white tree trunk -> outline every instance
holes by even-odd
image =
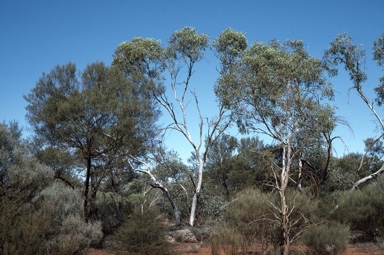
[[[281,223],[283,238],[282,246],[282,251],[284,255],[289,255],[290,238],[289,227],[289,216],[288,207],[286,199],[286,190],[288,185],[291,160],[291,151],[289,139],[287,145],[283,145],[283,162],[281,175],[280,186],[280,190],[281,212]]]
[[[195,191],[194,197],[193,195],[192,201],[190,215],[189,225],[192,226],[194,226],[195,217],[196,213],[197,205],[198,195]]]
[[[198,200],[202,184],[203,172],[204,162],[201,158],[201,156],[197,154],[198,161],[199,163],[198,176],[198,180],[197,184],[195,188],[195,192],[192,201],[190,214],[190,218],[189,222],[190,226],[194,226],[195,219],[196,215],[197,206],[198,204]]]

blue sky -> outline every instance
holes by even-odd
[[[110,64],[114,50],[121,42],[129,40],[134,36],[149,37],[161,40],[165,45],[171,33],[186,26],[193,26],[201,33],[206,33],[212,41],[227,27],[244,32],[249,42],[260,41],[267,42],[275,37],[282,42],[288,39],[302,39],[310,54],[321,59],[324,50],[337,35],[345,31],[352,35],[356,43],[363,44],[367,49],[367,73],[369,78],[365,85],[364,90],[369,97],[373,98],[373,87],[378,84],[378,79],[384,72],[371,61],[372,44],[384,31],[384,1],[380,0],[303,0],[297,1],[277,0],[273,1],[261,0],[197,0],[193,1],[179,0],[53,0],[0,0],[0,121],[17,121],[27,129],[24,95],[28,94],[43,72],[48,72],[58,64],[64,64],[70,61],[76,63],[80,71],[90,62],[101,61]],[[353,129],[353,134],[344,127],[337,128],[335,134],[343,137],[348,150],[339,142],[335,143],[339,157],[348,152],[362,151],[363,145],[362,140],[376,134],[374,118],[368,109],[353,91],[347,91],[351,84],[347,76],[342,75],[338,78],[331,81],[335,84],[336,98],[334,103],[339,109],[337,113],[348,121]],[[212,103],[215,99],[211,89],[217,76],[216,61],[212,54],[208,54],[196,70],[193,86],[201,96],[204,106],[204,115],[209,117]],[[169,142],[169,147],[175,149],[182,155],[189,155],[189,149],[177,142]],[[180,140],[170,133],[169,141]],[[378,109],[379,115],[384,116],[383,109]]]

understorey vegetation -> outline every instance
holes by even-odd
[[[32,129],[32,136],[25,139],[17,123],[0,123],[0,254],[85,254],[90,247],[107,247],[121,254],[175,254],[174,247],[170,244],[169,233],[185,229],[194,234],[197,241],[211,243],[213,255],[248,254],[256,250],[268,254],[290,254],[292,245],[304,245],[306,254],[336,254],[355,242],[383,242],[384,238],[384,172],[383,122],[375,107],[381,107],[384,99],[384,77],[374,90],[376,94],[375,103],[364,94],[363,85],[367,78],[362,66],[366,57],[364,49],[356,46],[349,35],[341,34],[331,43],[321,59],[310,55],[304,42],[297,40],[248,43],[243,33],[227,28],[211,43],[208,36],[191,27],[185,27],[172,34],[165,45],[154,39],[136,37],[117,46],[111,65],[99,62],[89,64],[84,70],[78,70],[74,63],[59,65],[43,74],[29,94],[24,97],[27,103],[27,118]],[[332,79],[338,72],[339,65],[344,67],[351,80],[351,90],[357,93],[375,117],[380,129],[378,136],[366,138],[364,153],[350,153],[340,157],[333,156],[333,142],[341,137],[334,135],[335,127],[349,124],[342,116],[336,116]],[[195,77],[207,52],[216,57],[218,76],[213,84],[195,84]],[[185,149],[192,152],[188,160],[182,160],[168,139],[175,133],[187,144]],[[384,64],[384,34],[373,45],[374,58],[380,66]],[[200,99],[208,88],[215,93],[216,99],[208,108]],[[185,240],[179,236],[176,241]]]

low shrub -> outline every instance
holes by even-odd
[[[308,228],[303,234],[302,237],[304,244],[308,246],[310,250],[310,254],[317,255],[330,255],[337,254],[341,251],[345,249],[348,243],[349,235],[349,228],[348,226],[333,222],[334,223],[327,223]]]
[[[47,241],[46,254],[64,255],[77,253],[77,255],[94,243],[98,243],[102,239],[101,223],[99,222],[85,223],[82,217],[83,212],[82,207],[82,200],[81,195],[78,190],[74,190],[60,183],[54,183],[54,184],[42,191],[40,195],[35,198],[37,204],[37,202],[50,208],[49,217],[53,228],[53,232],[49,237]]]
[[[253,189],[249,189],[239,193],[237,198],[227,206],[226,213],[224,217],[224,221],[230,229],[234,229],[242,236],[243,240],[242,248],[245,250],[252,246],[255,242],[261,244],[264,253],[270,245],[277,249],[281,246],[283,238],[281,220],[275,216],[279,215],[280,201],[278,194],[274,193],[268,193]],[[304,228],[310,224],[312,220],[316,215],[316,210],[318,207],[318,202],[303,192],[300,193],[294,190],[288,190],[286,196],[288,203],[288,207],[292,209],[289,216],[290,220],[289,231],[290,237],[297,239]],[[227,237],[223,236],[224,240]]]
[[[5,197],[1,198],[0,211],[0,253],[3,254],[15,255],[20,254],[25,255],[32,254],[36,255],[43,254],[68,255],[76,253],[80,254],[84,251],[94,242],[98,242],[102,238],[101,225],[99,222],[91,223],[85,223],[82,217],[82,201],[80,193],[77,191],[57,183],[54,183],[36,195],[31,197],[30,201],[25,201],[19,204],[15,201],[16,199],[11,200]]]
[[[217,224],[213,229],[211,233],[210,239],[211,245],[212,255],[217,255],[222,254],[222,252],[226,255],[232,255],[236,254],[241,250],[244,245],[244,239],[242,235],[235,229],[227,225]]]
[[[126,254],[135,255],[173,255],[171,244],[165,240],[165,228],[162,226],[160,217],[156,217],[156,211],[147,211],[144,213],[134,213],[122,224],[115,234],[109,237],[107,241],[112,244],[109,248],[119,251],[123,250],[128,252]]]
[[[363,234],[355,241],[362,242],[368,242],[366,241],[375,242],[379,238],[384,237],[384,218],[383,214],[384,210],[384,201],[382,198],[384,194],[384,177],[380,176],[376,181],[372,181],[360,190],[339,192],[337,198],[337,206],[330,217],[344,224],[349,224],[351,231],[357,231]]]

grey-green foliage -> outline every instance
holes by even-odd
[[[384,34],[382,34],[379,39],[374,42],[373,47],[374,53],[373,57],[375,61],[376,60],[379,66],[383,66],[384,64]],[[380,79],[380,83],[375,89],[375,91],[378,97],[376,101],[377,101],[379,105],[382,105],[384,101],[384,77],[383,75]]]
[[[169,39],[169,46],[166,50],[170,59],[176,60],[181,59],[187,63],[191,63],[192,65],[203,58],[205,49],[209,46],[209,40],[207,35],[203,34],[198,34],[196,29],[192,27],[185,27],[180,30],[175,31]]]
[[[270,151],[258,137],[244,138],[238,140],[234,137],[224,134],[218,139],[214,143],[208,157],[206,169],[207,173],[207,179],[206,183],[212,191],[227,198],[228,200],[238,192],[246,188],[257,186],[260,190],[271,190],[271,183],[274,183],[273,173],[271,170],[271,165],[275,159]]]
[[[275,128],[281,122],[287,125],[291,124],[287,120],[289,114],[295,122],[299,122],[298,128],[300,133],[309,128],[308,121],[317,122],[322,116],[323,112],[318,100],[323,97],[327,97],[331,98],[333,95],[332,89],[326,81],[323,72],[323,68],[320,60],[312,57],[305,51],[304,44],[300,41],[288,41],[282,44],[275,40],[268,44],[260,43],[255,43],[248,49],[244,51],[241,61],[237,64],[238,68],[234,74],[234,78],[227,81],[225,80],[217,86],[216,93],[218,97],[228,103],[228,107],[234,110],[242,110],[235,113],[238,115],[242,115],[250,131],[253,124],[263,123],[268,126],[265,131],[273,137],[279,137]],[[296,111],[287,111],[287,105]]]
[[[350,78],[353,82],[356,89],[361,89],[361,85],[367,78],[365,71],[364,73],[365,49],[361,46],[356,46],[353,42],[352,37],[345,33],[343,33],[338,35],[335,39],[330,45],[329,49],[325,53],[323,59],[325,65],[331,75],[337,75],[338,73],[337,65],[341,64],[345,65],[345,70],[349,72]]]
[[[119,67],[127,75],[133,80],[137,82],[148,82],[150,83],[158,79],[163,68],[163,50],[159,41],[149,38],[145,38],[135,37],[131,41],[127,41],[120,44],[116,49],[114,54],[113,65]]]
[[[235,62],[241,58],[242,54],[248,45],[246,38],[244,34],[240,32],[232,30],[231,28],[228,28],[220,34],[218,38],[213,41],[213,46],[216,52],[217,57],[221,60],[222,66],[222,73],[226,73],[230,72],[232,67],[234,66]]]
[[[378,63],[378,65],[382,66],[384,63],[384,34],[382,34],[373,44],[374,56],[373,54],[374,61],[375,59]]]
[[[44,205],[40,205],[33,202],[33,200],[38,193],[46,187],[53,178],[53,172],[38,163],[33,159],[25,158],[17,166],[13,165],[8,169],[8,180],[5,186],[2,187],[2,193],[0,196],[0,253],[5,255],[10,254],[14,255],[19,254],[44,254],[46,244],[48,237],[55,226],[51,224],[50,219],[46,213],[49,209]]]
[[[52,254],[73,254],[89,247],[92,242],[97,243],[102,237],[101,222],[85,223],[82,217],[83,212],[81,195],[78,190],[74,190],[59,183],[55,183],[44,190],[35,198],[38,202],[39,201],[50,208],[50,216],[52,224],[55,229],[54,234],[49,239],[47,243],[47,253]]]
[[[31,157],[26,144],[21,137],[21,131],[16,123],[12,123],[8,125],[0,122],[0,199],[11,199],[14,205],[20,205],[26,202],[30,202],[34,196],[47,186],[53,180],[53,173],[51,169],[39,163],[32,155]]]
[[[9,126],[4,123],[0,123],[0,145],[1,143],[0,150],[0,182],[1,188],[4,188],[8,181],[8,173],[13,161],[14,162],[18,162],[20,159],[20,152],[17,151],[18,147],[19,146],[15,146],[20,142],[21,132],[18,127],[17,123],[11,123]]]
[[[334,158],[332,164],[328,177],[326,181],[322,186],[322,193],[324,196],[331,195],[333,191],[349,190],[358,179],[367,174],[369,170],[369,166],[365,163],[359,172],[356,171],[361,161],[362,154],[358,153],[350,153],[340,158]],[[365,162],[369,161],[370,160],[367,156]]]
[[[381,128],[384,129],[384,124],[382,120],[375,110],[373,105],[363,91],[363,84],[368,78],[365,71],[365,64],[366,52],[362,45],[357,46],[354,43],[351,36],[346,33],[342,33],[336,37],[334,41],[330,45],[329,49],[325,53],[323,57],[323,62],[324,66],[329,72],[331,76],[336,76],[338,73],[337,65],[343,65],[346,71],[349,73],[350,79],[353,83],[353,87],[358,93],[361,98],[370,109],[380,124]],[[374,49],[373,58],[378,62],[379,66],[383,64],[383,36],[374,42],[373,51]],[[383,103],[384,94],[383,91],[383,82],[384,78],[383,77],[379,79],[381,83],[374,89],[377,95],[376,102],[380,107]]]
[[[31,155],[20,136],[21,132],[15,125],[0,124],[0,161],[1,171],[4,177],[0,182],[0,254],[8,255],[49,254],[71,254],[79,252],[88,247],[91,241],[97,241],[101,236],[99,224],[85,224],[82,219],[81,196],[76,191],[53,182],[55,173],[49,168],[41,164]]]
[[[81,195],[75,190],[64,186],[60,183],[54,183],[43,190],[29,201],[17,204],[15,200],[5,197],[2,198],[2,203],[0,207],[0,223],[1,227],[0,234],[0,248],[1,254],[51,254],[57,255],[80,254],[93,243],[98,243],[102,237],[101,226],[100,222],[90,223],[85,223],[82,217],[82,204]],[[42,178],[35,179],[34,176],[26,174],[24,178],[30,177],[32,181],[37,182],[43,181]],[[12,194],[16,196],[21,194]]]

